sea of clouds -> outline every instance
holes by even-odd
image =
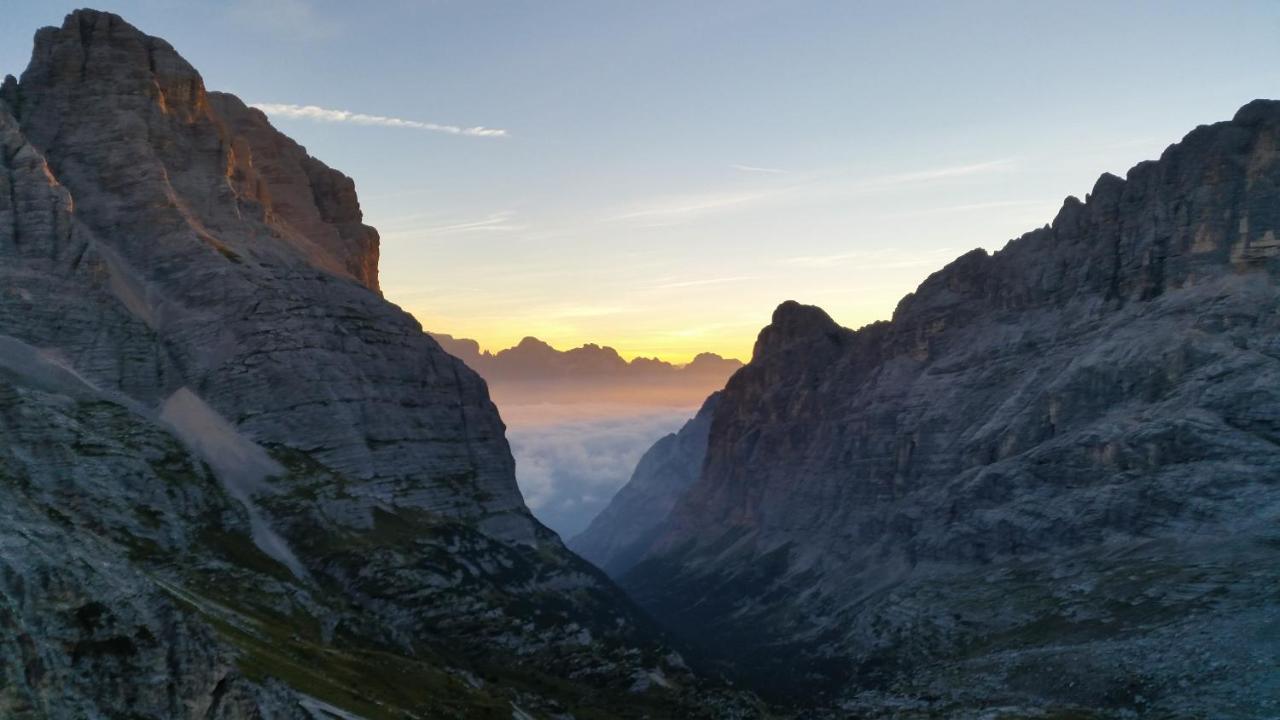
[[[515,460],[517,480],[528,505],[536,517],[567,540],[583,530],[628,480],[640,457],[660,438],[676,431],[696,413],[697,407],[638,407],[631,404],[553,405],[504,406],[502,413]]]

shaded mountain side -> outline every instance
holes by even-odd
[[[1280,102],[1260,100],[1244,106],[1231,121],[1197,128],[1156,160],[1135,165],[1124,179],[1104,174],[1083,202],[1069,197],[1054,220],[990,254],[976,249],[931,276],[884,321],[853,331],[839,327],[819,309],[785,302],[760,334],[751,362],[730,380],[714,413],[702,473],[677,503],[646,556],[621,579],[626,590],[661,621],[755,686],[823,708],[833,717],[973,717],[999,706],[1010,716],[1252,718],[1276,714],[1280,657],[1280,571],[1273,562],[1280,527]]]
[[[530,515],[515,484],[510,450],[483,381],[377,293],[377,233],[363,224],[352,181],[314,159],[232,95],[207,92],[198,73],[169,46],[109,13],[82,10],[37,33],[29,69],[0,86],[0,655],[0,716],[16,718],[104,717],[307,718],[322,713],[370,718],[550,716],[758,716],[754,700],[698,681],[606,577],[571,553]]]
[[[645,553],[656,532],[683,493],[697,478],[705,456],[711,420],[719,398],[719,392],[710,396],[696,415],[677,432],[664,436],[641,457],[628,483],[621,488],[584,531],[566,542],[571,549],[613,577],[620,577]]]

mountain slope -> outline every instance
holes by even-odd
[[[613,577],[623,575],[645,551],[655,534],[682,494],[698,477],[706,451],[708,432],[720,394],[716,393],[710,396],[696,415],[677,432],[663,437],[641,457],[631,477],[587,528],[566,543],[571,549]]]
[[[1275,714],[1280,641],[1274,558],[1280,514],[1280,161],[1280,102],[1256,100],[1229,121],[1198,128],[1155,161],[1136,165],[1124,179],[1104,174],[1084,202],[1069,197],[1051,225],[1030,232],[992,255],[976,249],[930,277],[883,322],[850,332],[815,308],[785,302],[759,337],[752,361],[729,381],[714,415],[703,472],[677,504],[646,557],[622,581],[639,603],[731,670],[776,693],[868,715],[974,717],[996,706],[1015,716],[1060,712],[1075,717],[1256,717]]]
[[[113,14],[83,10],[37,33],[30,68],[0,86],[0,464],[0,713],[6,717],[309,717],[327,707],[365,717],[512,717],[513,712],[591,717],[666,714],[753,716],[754,701],[703,686],[657,640],[620,592],[531,517],[517,489],[504,428],[483,381],[377,293],[377,233],[362,222],[352,181],[314,159],[233,96],[206,91],[199,74],[164,41],[145,35]]]

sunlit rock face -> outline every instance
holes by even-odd
[[[305,718],[324,705],[361,717],[497,717],[574,712],[584,707],[618,715],[754,713],[749,699],[703,691],[679,660],[650,640],[622,594],[530,516],[516,487],[504,427],[482,381],[377,292],[377,233],[363,223],[351,180],[314,159],[233,96],[206,91],[199,76],[169,45],[106,13],[78,10],[59,27],[38,31],[30,68],[0,88],[0,714],[7,718],[120,717]]]
[[[279,443],[302,449],[333,469],[363,480],[361,491],[371,500],[483,518],[526,540],[534,534],[513,484],[501,426],[480,382],[423,335],[415,321],[368,290],[376,287],[376,233],[363,225],[350,180],[320,164],[231,96],[206,93],[198,74],[163,41],[143,35],[109,14],[83,13],[59,28],[38,33],[32,63],[15,90],[16,116],[28,144],[45,159],[50,177],[72,197],[74,223],[91,251],[102,246],[108,285],[133,316],[164,340],[163,352],[181,372],[148,376],[131,394],[153,404],[186,385],[260,442]],[[424,477],[464,476],[492,498],[485,503],[463,502]],[[120,371],[126,386],[134,382],[127,368]],[[61,347],[59,338],[37,338]]]
[[[1030,232],[994,254],[974,250],[930,277],[900,303],[892,319],[850,332],[815,308],[786,302],[760,335],[751,363],[730,380],[712,419],[705,464],[641,562],[622,581],[635,599],[727,667],[774,691],[840,708],[833,715],[958,716],[998,706],[1015,715],[1054,711],[1082,717],[1259,717],[1277,713],[1280,605],[1277,601],[1280,483],[1280,102],[1256,100],[1228,122],[1197,128],[1155,161],[1136,165],[1125,179],[1104,174],[1084,202],[1069,198],[1051,225]]]

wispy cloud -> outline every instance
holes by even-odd
[[[615,221],[644,219],[651,220],[678,218],[750,203],[767,197],[769,193],[751,192],[749,193],[717,193],[695,194],[662,198],[624,213],[608,218]]]
[[[916,171],[892,174],[870,179],[858,184],[860,189],[870,189],[924,183],[1010,170],[1016,165],[1014,159],[997,160],[963,165],[947,166]]]
[[[508,130],[478,126],[466,127],[411,120],[392,117],[325,108],[312,105],[303,105],[272,103],[255,103],[250,106],[272,116],[332,123],[347,123],[359,125],[414,129],[456,135],[478,137],[509,137]]]
[[[425,234],[447,234],[477,232],[516,232],[524,230],[526,226],[510,222],[511,214],[506,212],[495,214],[480,220],[416,228],[418,232]]]
[[[509,425],[507,433],[515,460],[517,481],[528,505],[540,519],[567,538],[582,530],[626,481],[642,454],[665,434],[677,431],[697,408],[668,409],[645,411],[632,405],[578,407],[543,404],[526,409],[504,405],[503,418]],[[544,418],[562,416],[558,422],[549,422]]]
[[[618,305],[611,306],[605,305],[585,304],[583,305],[552,305],[532,308],[528,315],[532,317],[553,320],[569,320],[605,317],[637,312],[640,308]]]
[[[787,171],[739,165],[730,166],[744,171],[777,172],[791,176],[790,181],[765,189],[746,191],[709,192],[657,197],[633,206],[629,210],[604,218],[608,222],[635,222],[642,227],[666,227],[688,222],[710,213],[742,209],[767,203],[798,199],[807,201],[839,199],[854,195],[893,190],[916,185],[1009,171],[1017,167],[1014,158],[968,164],[948,166],[862,178],[850,178],[844,175],[796,176]]]
[[[731,322],[709,323],[696,326],[672,329],[664,331],[668,336],[683,338],[699,338],[711,335],[723,335],[725,330],[730,330],[736,333],[744,333],[749,337],[757,331],[759,324],[759,318],[753,315],[739,322]]]
[[[749,173],[766,174],[787,174],[790,172],[783,169],[737,164],[731,164],[730,168],[743,172]]]
[[[662,282],[648,287],[649,289],[660,290],[676,289],[714,285],[760,279],[759,276],[751,275],[743,275],[741,276],[734,276],[707,278],[690,280],[681,280]]]
[[[396,217],[379,218],[367,217],[378,229],[383,239],[402,239],[423,240],[435,237],[482,233],[523,233],[529,229],[528,225],[516,221],[512,212],[506,211],[492,213],[478,218],[454,217],[444,216],[436,212],[410,214]]]
[[[1170,142],[1170,136],[1160,135],[1149,136],[1113,142],[1101,145],[1099,148],[1108,150],[1113,149],[1124,149],[1136,147],[1140,147],[1144,148],[1151,147],[1166,147]]]
[[[916,253],[884,250],[878,251],[854,251],[822,255],[797,256],[783,259],[783,264],[809,268],[817,268],[850,263],[856,263],[861,269],[893,269],[936,265],[940,258],[952,258],[956,252],[949,248],[940,248]]]
[[[1041,208],[1051,205],[1040,201],[992,201],[984,202],[961,204],[929,208],[894,214],[888,217],[907,217],[925,215],[960,213],[1017,208]]]

